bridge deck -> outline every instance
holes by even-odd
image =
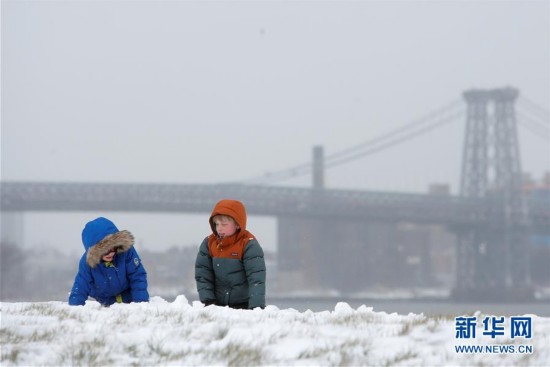
[[[368,220],[405,221],[451,225],[469,225],[476,221],[472,215],[483,203],[453,196],[331,189],[317,190],[307,188],[233,184],[152,184],[130,183],[66,183],[44,182],[1,182],[1,211],[93,211],[98,210],[209,213],[216,202],[224,197],[244,201],[250,214],[279,216],[284,215],[335,217],[346,218],[363,218]],[[550,208],[548,203],[535,201],[530,203],[529,211],[532,224],[539,228],[550,228]]]

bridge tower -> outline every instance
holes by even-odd
[[[463,95],[467,104],[467,117],[464,144],[460,191],[461,196],[481,204],[471,212],[472,218],[478,225],[458,230],[457,255],[457,277],[453,294],[454,298],[460,300],[509,300],[528,299],[533,297],[533,291],[530,285],[528,244],[526,233],[528,225],[526,207],[521,188],[522,176],[514,104],[519,91],[511,87],[491,90],[468,90]]]
[[[319,190],[320,189],[324,189],[324,151],[323,146],[315,146],[313,149],[313,163],[312,185],[313,189]]]

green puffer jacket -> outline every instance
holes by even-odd
[[[248,304],[248,308],[265,307],[265,290],[266,270],[263,251],[257,240],[251,239],[246,245],[242,259],[236,258],[221,258],[211,257],[208,250],[208,237],[202,241],[195,263],[195,277],[200,300],[204,303],[215,303],[219,306]]]

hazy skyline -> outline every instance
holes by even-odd
[[[220,2],[208,1],[2,1],[2,103],[1,180],[105,182],[211,183],[242,180],[310,161],[313,145],[323,145],[327,155],[378,136],[417,119],[454,100],[460,100],[464,89],[516,86],[525,97],[550,111],[550,3],[546,1],[387,1],[303,1],[295,2],[261,1]],[[465,124],[456,122],[392,149],[327,171],[327,187],[357,189],[425,192],[429,183],[449,183],[456,194]],[[83,223],[97,215],[109,216],[121,227],[135,231],[145,246],[199,243],[208,229],[205,216],[112,213],[25,214],[27,246],[59,241],[59,247],[79,240]],[[522,167],[537,178],[550,168],[550,143],[520,129]],[[250,227],[269,249],[274,246],[274,218],[251,218]],[[284,183],[309,186],[309,176]]]

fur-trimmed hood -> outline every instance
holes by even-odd
[[[86,261],[89,266],[93,268],[101,262],[101,257],[115,247],[117,253],[123,253],[129,250],[134,245],[134,237],[129,231],[125,230],[119,231],[112,221],[102,217],[100,217],[87,223],[82,233],[83,244],[86,250],[87,250]]]
[[[130,232],[126,230],[122,230],[114,234],[109,235],[95,245],[88,249],[86,263],[93,268],[99,264],[102,256],[109,252],[111,249],[116,248],[117,254],[126,252],[133,246],[134,242],[134,237]]]

